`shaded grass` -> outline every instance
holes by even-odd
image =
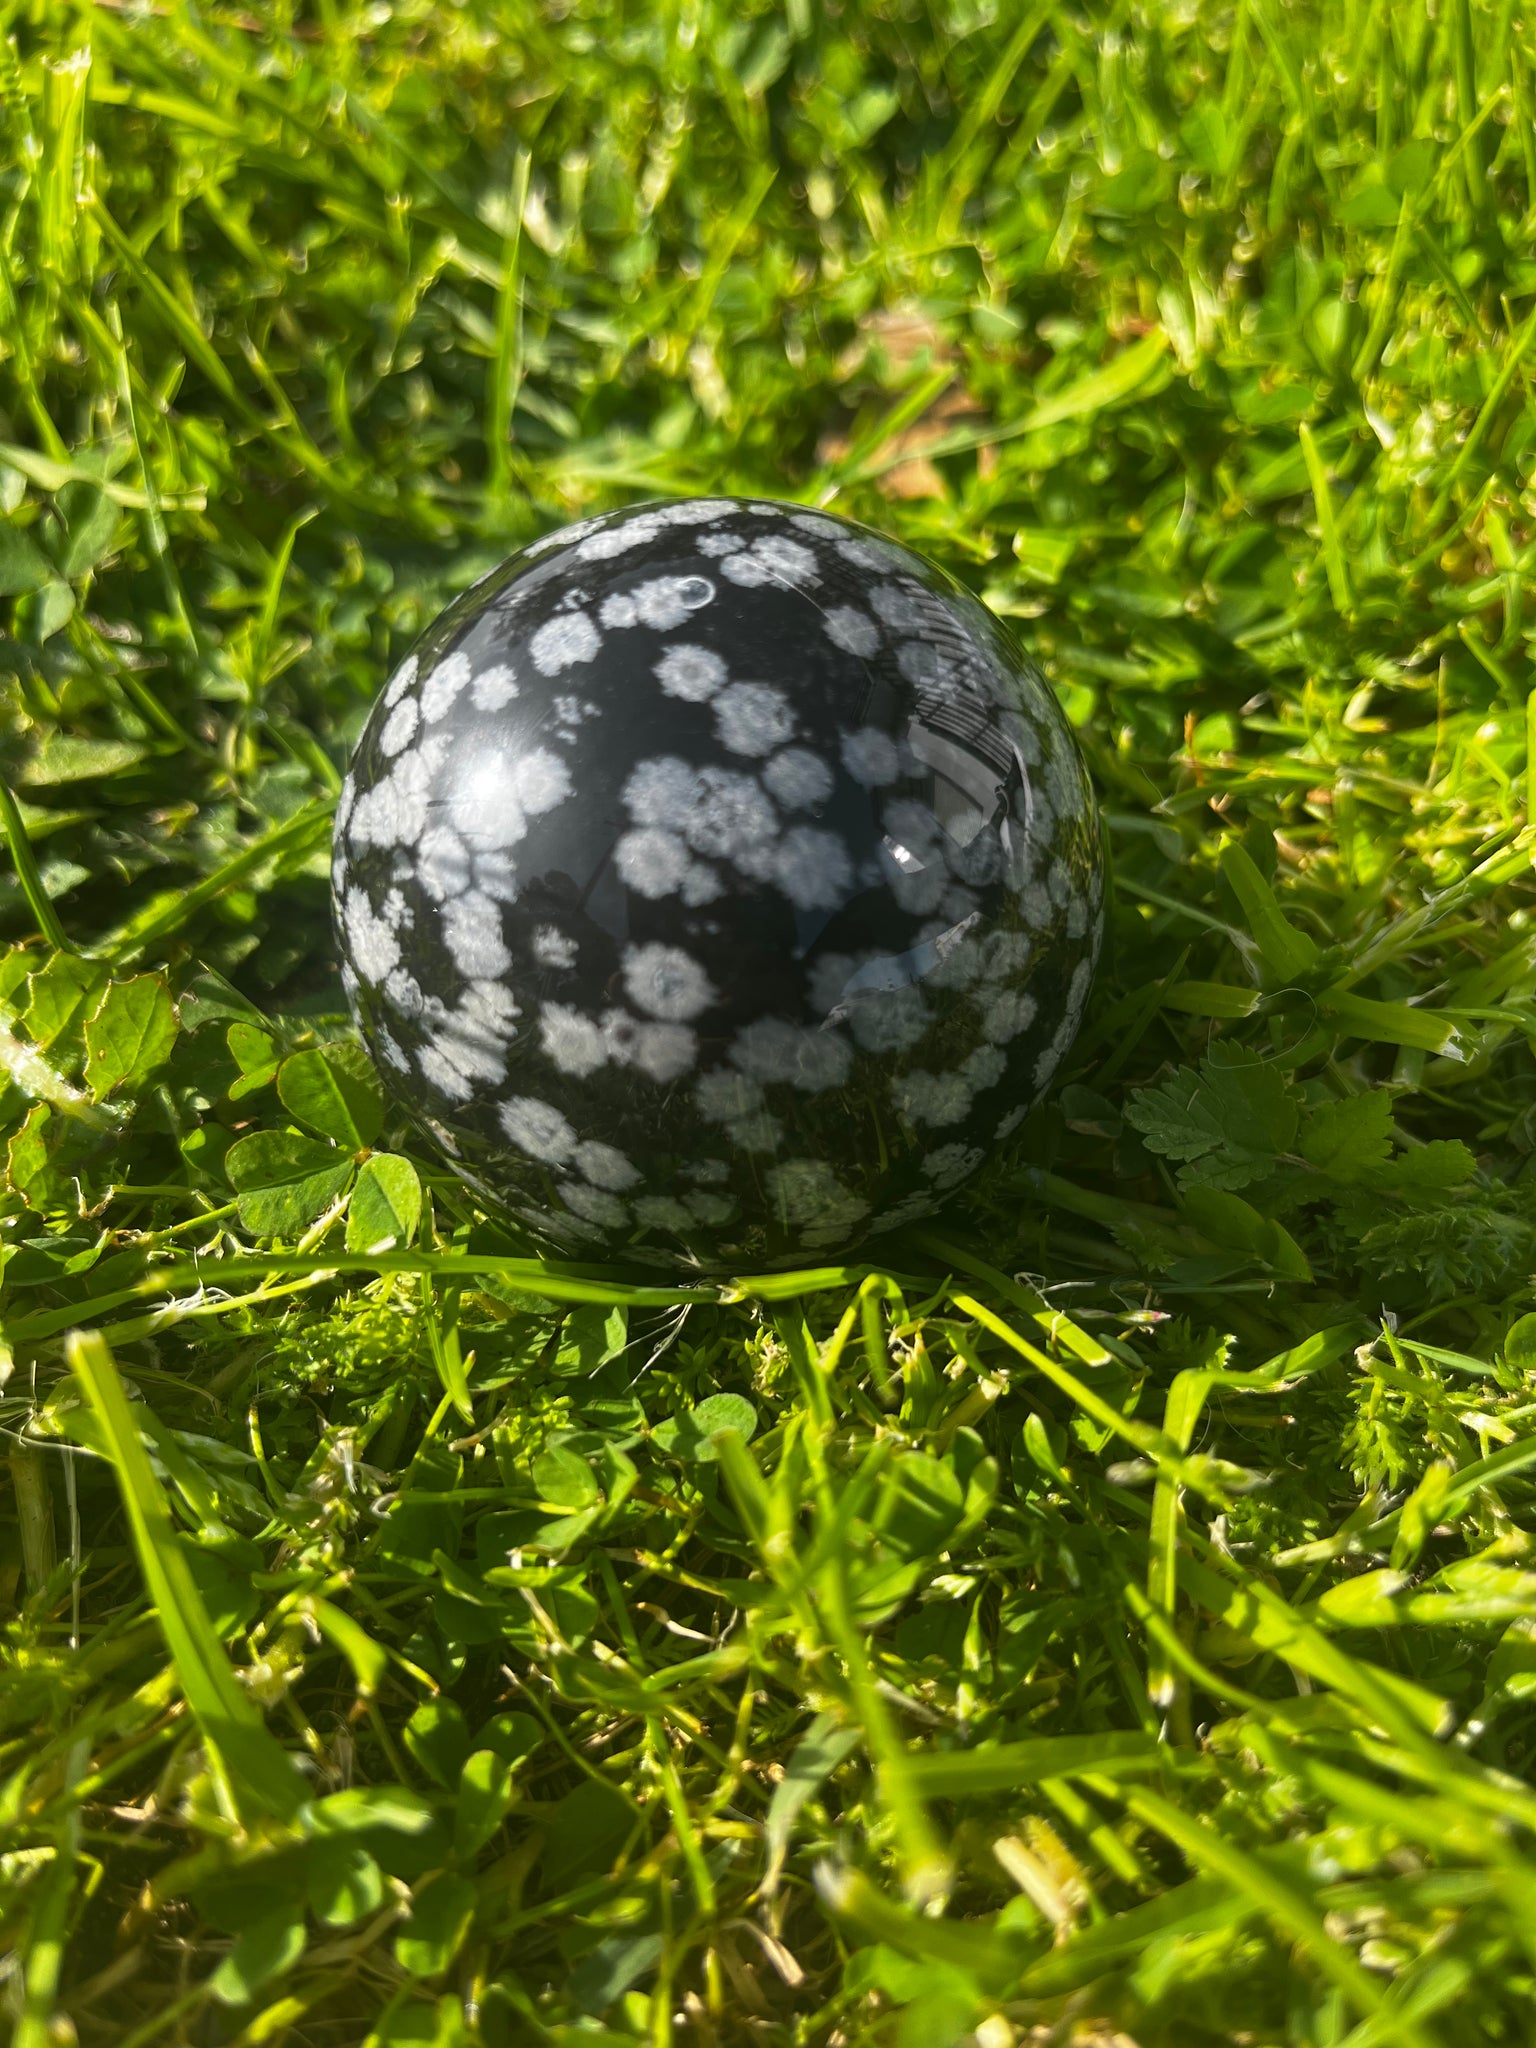
[[[6,2002],[20,2043],[930,2044],[1524,2042],[1532,2030],[1533,1294],[1536,985],[1526,810],[1536,181],[1531,30],[1511,5],[1031,8],[351,7],[79,12],[42,0],[7,16],[0,404],[7,874],[0,882],[8,1475],[0,1570],[16,1597],[0,1691]],[[882,1267],[665,1291],[536,1263],[408,1147],[346,1058],[325,912],[329,802],[379,679],[439,607],[523,539],[590,508],[697,489],[790,495],[869,518],[940,558],[1017,624],[1057,684],[1096,774],[1116,867],[1110,950],[1071,1073],[974,1195]],[[296,1127],[286,1180],[223,1167],[235,1137]],[[369,1254],[382,1203],[412,1248]]]

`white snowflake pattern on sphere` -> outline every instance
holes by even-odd
[[[337,799],[332,875],[343,992],[398,1104],[488,1208],[551,1254],[701,1275],[840,1258],[956,1199],[1063,1069],[1087,1007],[1102,928],[1103,881],[1093,800],[1075,743],[1052,693],[977,599],[905,548],[829,513],[760,499],[637,505],[548,535],[473,586],[388,677]]]

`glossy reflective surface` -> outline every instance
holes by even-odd
[[[349,1000],[387,1082],[470,1182],[564,1255],[717,1271],[825,1259],[934,1209],[1020,1121],[1060,1064],[1082,1017],[1100,938],[1102,877],[1096,815],[1078,750],[1051,693],[988,611],[935,566],[868,530],[826,515],[761,501],[692,500],[589,520],[528,547],[445,612],[387,685],[360,740],[338,810],[333,885]]]

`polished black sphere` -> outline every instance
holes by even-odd
[[[1008,1136],[1052,1079],[1081,1021],[1101,935],[1102,869],[1095,808],[1078,749],[1051,692],[997,620],[952,578],[907,549],[848,521],[782,503],[706,499],[643,507],[581,522],[525,548],[446,610],[387,684],[360,739],[337,811],[333,881],[344,981],[360,1029],[395,1094],[471,1186],[565,1256],[719,1272],[827,1259],[932,1211]]]

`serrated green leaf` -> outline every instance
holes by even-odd
[[[63,1042],[79,1047],[81,1040],[75,1035],[107,986],[109,973],[105,964],[72,954],[55,953],[44,967],[27,978],[28,1000],[22,1023],[27,1037],[43,1051]]]
[[[1151,1150],[1182,1162],[1181,1179],[1232,1190],[1267,1176],[1295,1143],[1300,1109],[1283,1070],[1240,1048],[1217,1047],[1203,1060],[1198,1071],[1184,1067],[1162,1084],[1134,1092],[1125,1113]]]
[[[1394,1130],[1391,1095],[1384,1089],[1372,1089],[1322,1105],[1308,1116],[1298,1147],[1303,1157],[1319,1171],[1346,1185],[1359,1181],[1390,1157]]]
[[[422,1198],[419,1178],[412,1162],[401,1155],[375,1152],[366,1160],[359,1171],[349,1207],[346,1236],[348,1250],[369,1251],[409,1246],[414,1240],[420,1219]]]
[[[278,1074],[278,1094],[285,1107],[299,1120],[353,1153],[373,1144],[384,1124],[384,1098],[373,1066],[358,1046],[343,1042],[297,1053],[284,1062]]]
[[[145,974],[111,984],[85,1029],[86,1059],[85,1079],[98,1102],[124,1084],[143,1082],[166,1060],[174,1044],[178,1027],[169,989],[163,975]]]
[[[49,787],[83,780],[100,781],[141,763],[150,751],[145,745],[123,740],[83,738],[54,732],[47,734],[37,752],[25,763],[17,778],[23,787]]]

